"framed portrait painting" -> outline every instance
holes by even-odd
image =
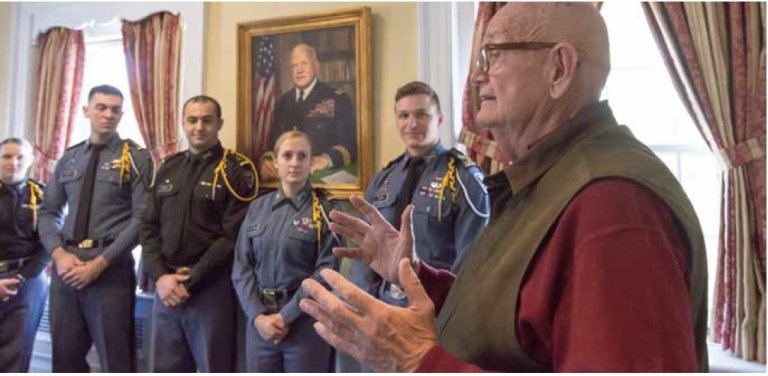
[[[238,100],[237,149],[257,163],[262,186],[277,187],[277,179],[273,149],[275,141],[286,131],[299,130],[307,134],[312,142],[311,171],[310,180],[313,185],[329,189],[335,197],[345,198],[352,194],[362,194],[372,174],[373,160],[371,120],[371,58],[370,7],[350,9],[316,14],[278,18],[238,24]]]

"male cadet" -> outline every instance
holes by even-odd
[[[465,254],[486,224],[489,216],[488,195],[482,181],[483,175],[473,163],[456,149],[446,149],[439,141],[439,134],[443,121],[438,95],[424,82],[415,81],[398,88],[395,98],[395,112],[397,127],[407,151],[392,161],[376,175],[368,187],[365,196],[395,228],[400,228],[400,218],[405,207],[412,203],[415,208],[413,218],[417,254],[421,260],[439,269],[458,270]],[[390,304],[401,306],[407,306],[405,295],[399,287],[382,280],[372,269],[354,260],[351,271],[351,280],[373,295]]]
[[[46,187],[39,227],[44,246],[51,253],[55,266],[50,289],[50,305],[53,364],[53,372],[89,372],[86,356],[91,346],[95,343],[101,372],[129,372],[135,369],[134,333],[133,316],[135,300],[135,282],[134,261],[131,252],[138,242],[139,219],[144,209],[152,174],[152,162],[149,153],[128,139],[121,139],[116,129],[122,116],[123,94],[117,89],[107,84],[92,88],[88,96],[88,105],[83,108],[85,117],[90,120],[91,134],[87,140],[67,149],[56,165],[53,176]],[[64,206],[68,207],[68,214],[64,214]]]
[[[302,43],[293,47],[291,54],[291,66],[292,76],[295,87],[281,95],[275,107],[275,125],[270,135],[269,146],[273,145],[281,134],[289,130],[300,130],[307,134],[312,141],[313,151],[311,166],[311,174],[326,168],[341,168],[355,162],[357,153],[355,116],[350,99],[344,92],[319,81],[317,77],[320,67],[315,49],[310,45]],[[261,178],[268,181],[277,180],[277,171],[272,161],[274,157],[273,152],[266,152],[262,158],[260,164]]]
[[[27,372],[38,325],[43,312],[49,284],[42,272],[50,260],[49,256],[42,245],[37,232],[37,222],[39,206],[42,199],[42,184],[26,177],[33,160],[33,149],[28,141],[18,138],[8,138],[0,143],[0,372]]]
[[[238,230],[247,212],[249,201],[255,198],[255,168],[249,159],[221,146],[218,136],[223,124],[220,104],[211,97],[200,95],[188,99],[183,106],[183,128],[189,144],[189,149],[169,157],[159,169],[155,186],[142,219],[141,238],[144,259],[150,278],[155,281],[157,296],[153,308],[154,330],[152,336],[154,347],[154,364],[150,364],[150,372],[234,372],[236,309],[235,295],[230,276]]]

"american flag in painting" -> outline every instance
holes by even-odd
[[[252,121],[253,148],[254,154],[250,157],[257,158],[269,149],[271,145],[267,145],[274,122],[274,110],[276,98],[275,90],[276,86],[276,73],[273,36],[261,36],[252,39],[253,94],[252,99],[253,116]]]

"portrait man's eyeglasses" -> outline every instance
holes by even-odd
[[[487,74],[490,67],[490,57],[492,56],[488,55],[494,51],[509,50],[533,50],[544,49],[554,47],[557,43],[547,42],[509,42],[505,43],[496,43],[486,44],[481,47],[478,57],[475,64],[482,70],[484,74]]]

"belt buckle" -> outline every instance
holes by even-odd
[[[0,262],[0,273],[2,273],[7,272],[10,268],[10,263],[7,261],[4,261]]]
[[[394,284],[390,284],[388,289],[389,291],[390,296],[395,299],[401,300],[406,298],[406,295],[404,291],[398,285]]]
[[[78,244],[78,248],[83,249],[89,249],[94,248],[95,242],[93,239],[88,238],[83,240]]]

